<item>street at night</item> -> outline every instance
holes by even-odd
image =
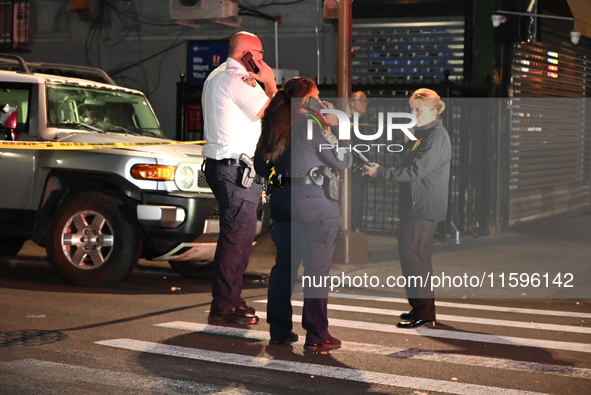
[[[484,394],[538,393],[581,394],[588,391],[591,374],[591,303],[581,298],[439,299],[437,328],[397,329],[398,315],[407,309],[407,301],[394,292],[372,289],[335,289],[328,302],[331,333],[343,341],[343,348],[322,355],[303,350],[304,330],[300,327],[301,297],[297,290],[294,296],[295,331],[301,339],[291,347],[269,345],[268,325],[264,322],[266,306],[266,267],[270,266],[272,245],[265,237],[255,248],[243,295],[256,310],[262,322],[246,327],[225,327],[206,324],[211,296],[207,269],[201,280],[186,279],[173,272],[167,264],[143,261],[131,278],[115,287],[103,289],[68,286],[52,272],[40,248],[27,243],[17,258],[3,261],[0,283],[2,297],[0,370],[3,393],[73,394],[78,393],[245,393],[297,394],[301,393]],[[495,250],[498,258],[522,255],[525,248],[534,256],[542,253],[549,260],[569,247],[573,258],[589,256],[588,216],[584,216],[525,233],[462,241],[461,246],[435,245],[435,266],[450,271],[464,258],[481,259]],[[375,275],[394,269],[396,262],[374,262],[357,268],[351,265],[335,265],[333,273],[371,273]],[[391,252],[382,250],[369,253],[374,261]]]

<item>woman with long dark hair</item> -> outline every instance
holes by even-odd
[[[289,344],[298,341],[298,336],[293,331],[291,296],[295,284],[300,263],[304,265],[304,276],[312,280],[304,289],[304,300],[302,326],[307,332],[304,348],[313,351],[321,351],[339,348],[341,342],[329,334],[327,313],[328,287],[314,287],[318,280],[328,276],[341,224],[340,209],[333,189],[338,183],[338,170],[350,167],[352,163],[351,153],[341,148],[336,137],[331,131],[331,125],[337,125],[336,115],[329,115],[325,119],[315,107],[332,108],[332,104],[318,101],[319,92],[315,82],[305,76],[289,79],[271,101],[262,120],[262,130],[255,156],[255,166],[259,174],[266,177],[272,174],[270,192],[271,196],[272,238],[276,245],[277,253],[276,262],[270,274],[268,294],[267,320],[270,325],[270,344],[279,345]],[[331,143],[333,148],[326,149]]]

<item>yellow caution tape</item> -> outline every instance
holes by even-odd
[[[360,123],[362,124],[358,124],[358,126],[378,126],[380,125],[374,124],[370,124]]]
[[[125,142],[101,143],[68,142],[40,142],[8,141],[0,141],[0,148],[9,149],[23,149],[46,150],[79,150],[102,149],[124,148],[145,146],[166,145],[195,144],[205,144],[206,140],[201,140],[197,141],[174,141],[152,142],[139,143]]]

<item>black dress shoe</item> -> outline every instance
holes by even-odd
[[[412,320],[399,322],[396,327],[403,328],[413,328],[424,325],[430,328],[435,328],[436,324],[434,320],[412,319],[410,319]]]
[[[404,313],[400,314],[400,318],[407,321],[412,320],[412,316],[413,317],[411,312],[407,312],[409,313]]]
[[[312,351],[319,352],[337,349],[341,347],[341,342],[340,340],[333,337],[330,338],[330,339],[326,341],[321,343],[307,344],[304,345],[304,349]]]
[[[259,320],[259,317],[253,314],[250,314],[243,310],[236,308],[228,312],[210,312],[208,318],[208,324],[216,325],[235,324],[244,325],[248,325],[257,324]]]
[[[247,313],[253,315],[255,315],[256,311],[253,307],[247,305],[245,300],[243,299],[241,299],[241,303],[235,307],[240,310],[244,310]]]
[[[283,337],[278,338],[274,338],[272,337],[269,342],[270,345],[286,345],[297,342],[298,340],[298,336],[295,332],[290,332],[289,334]]]

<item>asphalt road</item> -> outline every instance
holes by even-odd
[[[78,288],[64,284],[52,271],[41,254],[21,255],[17,258],[0,262],[0,339],[6,347],[0,347],[0,394],[219,394],[439,394],[519,394],[524,393],[589,394],[591,386],[591,304],[589,300],[539,299],[443,300],[438,303],[438,327],[434,329],[405,330],[396,328],[397,316],[408,308],[406,301],[386,292],[359,290],[353,294],[342,292],[332,295],[330,302],[331,333],[343,341],[343,348],[327,354],[311,354],[302,350],[304,331],[297,322],[295,330],[302,339],[292,347],[268,346],[268,327],[265,322],[245,328],[226,328],[207,325],[210,291],[209,280],[185,280],[163,264],[144,264],[124,283],[109,289]],[[254,277],[248,279],[243,296],[265,317],[266,284]],[[295,293],[295,319],[299,320],[301,296]]]

